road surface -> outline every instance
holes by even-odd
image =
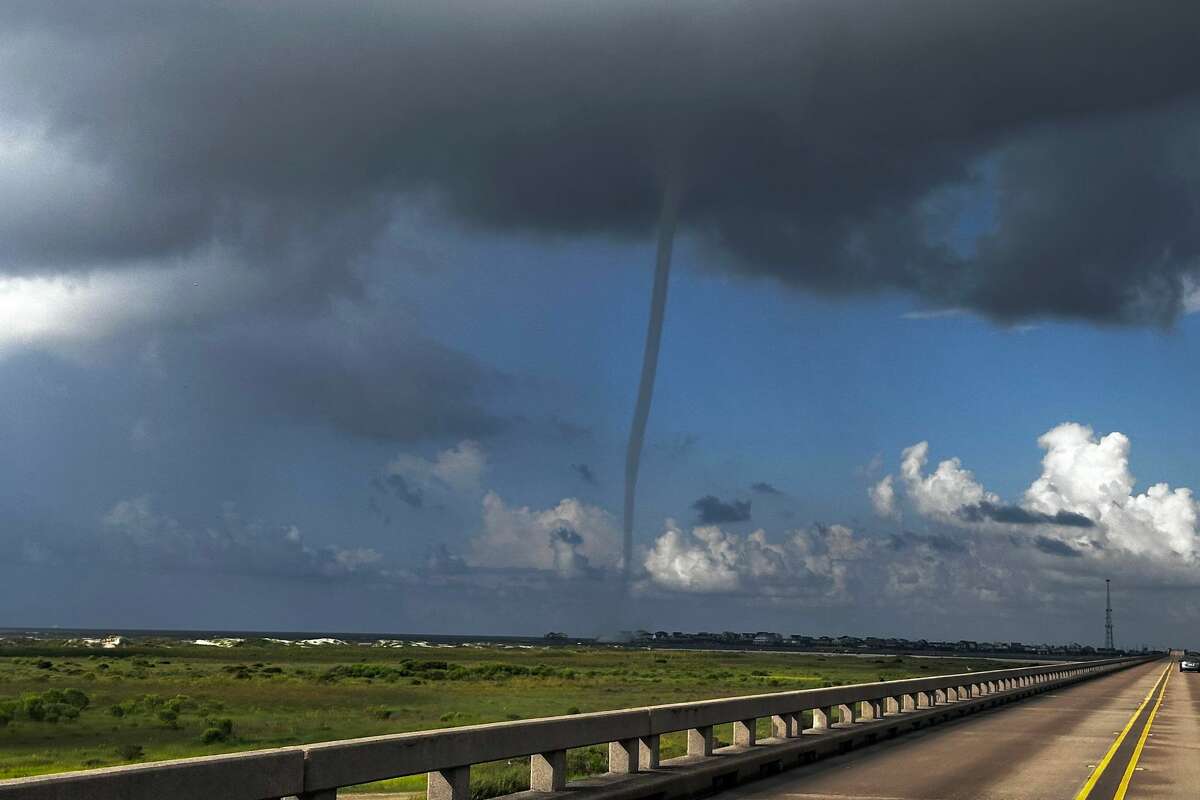
[[[1152,800],[1159,798],[1200,798],[1200,673],[1179,673],[1176,662],[1158,661],[1047,693],[952,722],[941,724],[721,793],[721,800],[832,800],[836,798],[865,798],[871,800]]]

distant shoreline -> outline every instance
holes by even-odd
[[[335,646],[339,644],[367,646],[419,646],[442,647],[501,645],[554,647],[575,646],[673,650],[698,650],[718,652],[744,652],[864,657],[896,656],[900,655],[923,658],[984,658],[1020,662],[1036,662],[1050,660],[1072,660],[1097,655],[1084,652],[1036,652],[986,649],[962,650],[932,647],[919,648],[869,646],[851,647],[778,643],[762,644],[708,640],[652,640],[614,641],[588,637],[555,637],[520,635],[473,635],[308,631],[262,631],[158,629],[72,628],[30,627],[26,628],[0,628],[0,645],[5,639],[62,640],[78,639],[98,643],[101,639],[117,637],[140,640],[165,639],[193,644],[234,647],[247,640],[257,640],[282,646]]]

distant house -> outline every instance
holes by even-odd
[[[568,638],[567,634],[563,632],[558,632],[552,631],[547,633],[546,633],[544,638],[547,640],[553,640],[558,641],[565,640]]]
[[[752,641],[756,645],[773,645],[781,643],[783,639],[780,634],[772,632],[757,632],[754,636]]]

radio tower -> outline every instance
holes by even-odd
[[[1106,611],[1105,634],[1105,649],[1109,651],[1114,650],[1112,613],[1110,587],[1110,579],[1106,579]]]

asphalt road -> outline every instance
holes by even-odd
[[[976,715],[935,726],[721,793],[722,800],[821,800],[825,798],[863,798],[871,800],[1105,800],[1156,798],[1200,798],[1200,673],[1178,673],[1177,664],[1163,660],[1040,695]]]

